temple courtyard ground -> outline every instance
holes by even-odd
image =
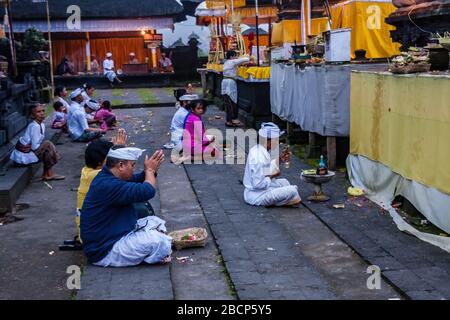
[[[346,192],[349,183],[342,172],[324,188],[332,200],[325,203],[311,203],[306,200],[314,188],[300,179],[300,171],[309,167],[297,158],[293,159],[290,168],[282,168],[282,176],[298,186],[304,204],[298,208],[269,208],[248,206],[243,199],[243,164],[200,164],[178,165],[170,163],[169,150],[158,175],[158,194],[151,202],[158,216],[166,220],[169,231],[193,226],[206,228],[210,236],[205,247],[175,251],[171,263],[163,265],[142,265],[131,268],[99,268],[88,264],[81,252],[59,251],[58,246],[66,239],[71,239],[75,235],[74,212],[76,204],[76,192],[84,159],[85,144],[74,144],[63,134],[58,141],[57,147],[63,158],[57,166],[57,172],[66,176],[66,180],[47,183],[33,181],[17,202],[26,206],[15,214],[24,220],[0,226],[0,299],[186,299],[193,300],[218,299],[450,299],[450,255],[442,250],[398,230],[389,215],[365,198],[350,198]],[[120,125],[126,129],[130,137],[128,144],[145,149],[149,155],[170,140],[168,135],[171,117],[175,111],[172,88],[148,91],[133,89],[97,91],[97,96],[124,107],[117,110]],[[204,117],[205,127],[224,130],[224,113],[212,105]],[[73,289],[73,270],[81,270],[81,290]],[[333,204],[345,204],[345,209],[334,209]],[[244,151],[248,151],[244,145],[237,145]],[[138,168],[143,168],[140,160]]]

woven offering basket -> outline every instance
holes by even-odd
[[[390,67],[390,71],[395,74],[406,74],[413,73],[426,72],[430,71],[431,64],[416,64],[412,63],[405,66],[397,67],[399,66],[392,66]]]
[[[208,236],[206,229],[194,227],[195,228],[189,228],[171,232],[170,231],[169,236],[173,238],[173,245],[177,251],[185,248],[198,247],[204,247]],[[187,234],[191,234],[195,235],[196,239],[194,240],[185,240],[181,239]]]

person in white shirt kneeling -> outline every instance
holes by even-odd
[[[287,179],[276,179],[280,175],[279,162],[280,158],[283,162],[289,161],[290,153],[283,153],[279,159],[273,159],[272,153],[279,154],[275,152],[279,147],[278,138],[284,134],[275,123],[263,123],[259,132],[259,143],[250,149],[248,156],[245,170],[243,183],[245,187],[244,196],[246,203],[257,206],[296,206],[300,204],[301,200],[296,186],[290,184]]]

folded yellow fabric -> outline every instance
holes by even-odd
[[[255,79],[262,80],[270,79],[270,72],[271,68],[269,67],[245,67],[243,66],[238,68],[237,73],[238,76],[244,79],[248,79],[250,75]]]
[[[364,195],[364,190],[360,189],[362,188],[353,187],[349,187],[347,191],[349,195],[354,196],[360,196]]]

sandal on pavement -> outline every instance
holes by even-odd
[[[64,180],[65,178],[65,176],[58,175],[54,175],[54,176],[47,178],[43,177],[45,178],[42,178],[43,181],[47,181],[60,180]]]

